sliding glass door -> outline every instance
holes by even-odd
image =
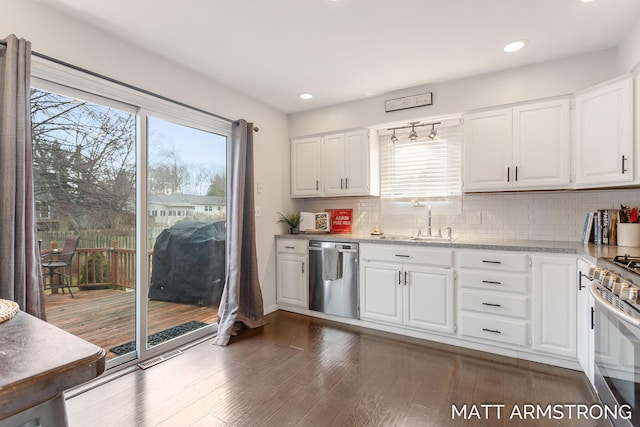
[[[38,230],[42,255],[58,261],[68,252],[73,253],[69,266],[54,272],[43,259],[42,269],[45,276],[45,306],[49,322],[105,349],[108,368],[155,355],[213,332],[226,273],[227,144],[231,127],[206,115],[163,103],[156,104],[157,110],[138,107],[106,97],[35,79],[31,100],[34,153],[34,175]],[[68,236],[80,236],[77,247],[64,246]]]

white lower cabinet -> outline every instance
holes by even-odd
[[[392,246],[370,245],[360,244],[360,319],[409,327],[421,330],[448,333],[454,333],[454,303],[453,298],[454,276],[452,268],[452,251],[448,250],[443,251],[420,248],[404,248],[400,246]],[[430,261],[439,265],[429,265]]]
[[[278,239],[276,243],[277,251],[276,284],[276,303],[308,308],[308,259],[307,250],[308,242],[305,240],[292,240]]]
[[[527,347],[529,343],[530,302],[528,280],[528,254],[515,252],[509,253],[498,251],[458,251],[459,262],[460,308],[460,334],[469,338],[487,340],[493,344],[500,343],[522,347]]]
[[[577,298],[576,283],[576,257],[550,256],[540,256],[534,255],[532,259],[533,270],[532,275],[532,305],[533,309],[532,318],[532,349],[537,352],[545,353],[572,359],[576,359],[576,304]]]
[[[577,289],[578,293],[577,300],[577,315],[576,313],[577,327],[576,333],[577,339],[577,358],[583,370],[593,385],[594,379],[594,340],[595,336],[594,331],[594,300],[589,290],[591,283],[589,275],[590,269],[594,264],[582,259],[578,259],[577,264]]]

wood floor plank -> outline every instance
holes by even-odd
[[[256,330],[240,330],[227,347],[217,347],[206,341],[188,349],[181,355],[146,370],[137,370],[67,400],[70,427],[83,427],[87,425],[114,426],[181,426],[314,426],[529,426],[554,425],[582,427],[598,425],[596,421],[574,420],[557,423],[534,420],[514,420],[491,418],[478,420],[452,419],[452,404],[502,403],[508,408],[526,403],[568,402],[591,403],[597,399],[587,385],[584,373],[416,340],[408,340],[392,335],[285,312],[276,312],[267,316],[268,325]]]

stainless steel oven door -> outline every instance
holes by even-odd
[[[640,328],[626,321],[624,315],[622,315],[600,298],[596,298],[595,313],[595,386],[603,404],[616,411],[620,408],[631,411],[631,419],[620,417],[611,420],[614,426],[631,426],[640,424]]]

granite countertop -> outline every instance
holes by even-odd
[[[446,241],[436,242],[410,240],[408,236],[390,236],[382,235],[378,236],[365,234],[352,234],[302,233],[297,235],[287,234],[276,235],[276,238],[311,240],[336,241],[381,244],[405,245],[461,249],[480,249],[545,253],[570,254],[592,258],[594,262],[599,257],[612,257],[616,255],[625,255],[640,256],[640,248],[623,247],[603,245],[584,244],[576,242],[543,241],[531,240],[467,240],[463,238],[458,238],[450,242]]]

